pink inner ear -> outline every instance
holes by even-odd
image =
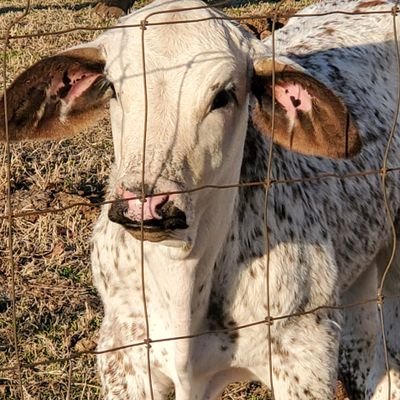
[[[76,76],[70,76],[71,82],[72,87],[68,94],[66,98],[67,102],[71,102],[81,95],[82,93],[86,91],[101,74],[99,73],[86,73],[81,75],[76,74]]]
[[[50,95],[60,96],[68,103],[72,102],[86,91],[101,74],[100,73],[96,73],[84,71],[68,71],[66,76],[59,76],[53,77],[52,83],[50,89]],[[64,95],[61,93],[64,92]]]
[[[294,120],[297,114],[297,111],[310,112],[312,108],[312,97],[304,87],[297,83],[292,82],[290,83],[280,83],[275,86],[275,98],[278,103],[285,109],[289,119]]]

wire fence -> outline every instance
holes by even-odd
[[[393,399],[388,350],[386,343],[386,333],[384,317],[384,300],[400,298],[400,294],[391,296],[384,296],[383,288],[396,256],[397,240],[395,221],[396,216],[392,215],[389,203],[387,189],[387,180],[391,173],[400,172],[400,167],[388,167],[388,156],[393,138],[397,133],[398,117],[400,106],[400,63],[399,46],[397,36],[396,18],[400,10],[396,1],[385,11],[360,11],[354,12],[336,11],[317,14],[306,13],[296,17],[304,18],[339,14],[354,15],[388,14],[393,16],[393,39],[396,49],[398,69],[398,76],[393,79],[398,87],[396,110],[381,169],[359,171],[346,174],[333,173],[321,173],[307,178],[285,179],[275,179],[271,176],[273,157],[273,140],[269,152],[267,180],[221,185],[205,185],[180,191],[158,193],[158,196],[193,193],[206,190],[216,191],[237,188],[264,188],[267,202],[270,189],[277,185],[286,185],[319,181],[329,179],[351,179],[359,177],[380,176],[388,225],[392,237],[391,254],[374,296],[349,304],[327,304],[297,313],[286,315],[271,315],[269,294],[270,248],[268,232],[265,228],[265,252],[267,256],[265,269],[267,282],[267,299],[268,309],[264,319],[224,329],[201,331],[193,334],[153,340],[149,325],[146,290],[146,269],[144,253],[144,226],[142,218],[141,228],[141,264],[140,268],[143,311],[145,318],[145,339],[140,341],[102,350],[90,350],[70,352],[63,357],[41,359],[28,362],[21,361],[17,311],[18,305],[16,291],[17,266],[15,260],[14,226],[17,219],[41,215],[60,214],[71,209],[100,207],[121,200],[105,200],[96,204],[77,201],[62,207],[53,208],[49,207],[39,208],[32,211],[14,211],[12,199],[12,153],[10,144],[7,111],[7,90],[10,43],[17,40],[64,35],[72,32],[89,31],[102,31],[106,29],[121,29],[136,28],[141,29],[142,38],[141,43],[143,82],[145,103],[144,128],[142,148],[142,186],[140,196],[130,198],[144,201],[149,196],[146,192],[145,177],[148,111],[148,102],[146,82],[146,50],[145,41],[147,27],[163,24],[171,24],[194,23],[211,19],[247,21],[247,19],[264,21],[268,19],[272,20],[272,43],[275,43],[275,25],[282,13],[281,7],[287,0],[281,1],[274,6],[274,10],[268,14],[232,17],[225,16],[196,19],[188,19],[183,21],[153,22],[152,17],[162,13],[173,13],[194,10],[205,7],[194,7],[185,9],[171,10],[151,13],[139,24],[107,27],[89,26],[79,26],[62,30],[35,32],[27,34],[11,34],[13,28],[20,23],[29,15],[31,8],[30,0],[27,0],[24,12],[12,21],[0,39],[3,44],[3,88],[5,121],[7,190],[5,213],[0,216],[0,222],[6,222],[8,226],[8,258],[11,274],[11,292],[12,326],[14,341],[15,363],[6,367],[0,366],[0,373],[11,372],[15,375],[20,399],[29,398],[23,388],[23,380],[24,370],[32,370],[43,365],[56,365],[68,363],[69,367],[66,398],[71,398],[72,372],[72,364],[75,360],[89,355],[93,356],[143,346],[147,349],[147,372],[150,398],[155,399],[152,388],[151,345],[158,343],[191,339],[212,334],[238,332],[256,326],[267,326],[269,342],[269,386],[272,392],[270,397],[275,398],[274,391],[272,340],[271,325],[278,321],[309,314],[314,314],[322,310],[345,310],[369,304],[377,304],[382,338],[388,386],[387,400]],[[267,227],[269,213],[265,212],[264,227]],[[273,116],[272,127],[273,133],[275,121]],[[222,6],[227,2],[221,2],[218,6]],[[142,206],[142,217],[144,213],[144,206]],[[274,69],[271,76],[275,77]]]

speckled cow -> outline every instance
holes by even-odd
[[[151,340],[233,328],[266,318],[269,298],[270,314],[277,318],[327,305],[338,305],[376,297],[377,285],[390,255],[392,239],[384,204],[380,174],[358,175],[363,171],[380,170],[394,117],[398,93],[398,64],[393,36],[392,4],[375,1],[325,1],[304,10],[304,14],[333,11],[390,11],[385,14],[353,15],[337,14],[315,17],[294,17],[276,36],[276,64],[272,60],[271,39],[262,43],[231,22],[212,18],[222,16],[198,1],[160,0],[120,20],[120,26],[137,24],[150,14],[144,34],[148,114],[146,121],[140,28],[112,29],[92,42],[41,61],[21,75],[8,90],[9,137],[12,141],[62,137],[76,133],[93,121],[110,101],[116,161],[110,178],[109,197],[121,201],[104,207],[94,231],[92,260],[95,284],[103,300],[105,313],[97,349],[104,350],[144,341],[146,333],[141,286],[141,226],[143,222],[145,287]],[[271,329],[271,349],[266,324],[229,332],[208,333],[195,338],[151,343],[150,358],[154,399],[163,399],[173,387],[178,400],[214,400],[229,382],[253,378],[269,385],[272,374],[275,399],[332,399],[339,366],[356,399],[387,399],[389,377],[385,372],[383,347],[375,303],[343,312],[324,308],[312,313],[274,320]],[[102,354],[97,358],[105,399],[150,399],[145,345]],[[400,399],[398,301],[392,297],[385,301],[386,334],[390,367],[391,399]],[[392,171],[387,178],[388,207],[397,216],[400,204],[400,175]],[[275,141],[271,169],[272,184],[267,198],[263,186],[233,187],[229,185],[266,180],[271,138]],[[400,165],[400,139],[397,127],[388,155],[388,168]],[[387,295],[399,294],[399,271],[397,255],[385,289]],[[181,193],[205,185],[228,185],[224,190],[208,189]],[[352,177],[299,180],[326,174],[348,175]],[[275,97],[274,132],[272,136],[273,84]],[[146,157],[141,154],[147,122]],[[136,199],[145,188],[147,201]],[[268,234],[269,253],[267,257],[265,230]],[[269,368],[269,350],[272,354],[272,372]],[[202,22],[179,23],[197,18]],[[146,166],[142,186],[142,164]],[[164,21],[177,21],[163,26]]]

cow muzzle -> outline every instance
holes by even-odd
[[[174,238],[176,230],[182,230],[188,228],[185,212],[175,206],[174,201],[178,195],[147,195],[144,201],[140,198],[138,191],[120,190],[118,196],[117,201],[111,205],[108,215],[110,220],[121,225],[129,231],[136,239],[157,242]],[[143,236],[142,233],[142,225],[143,227]]]

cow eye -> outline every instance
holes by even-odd
[[[222,108],[226,106],[234,99],[234,95],[232,91],[230,90],[221,90],[215,97],[211,106],[210,111],[213,111],[217,109]]]

